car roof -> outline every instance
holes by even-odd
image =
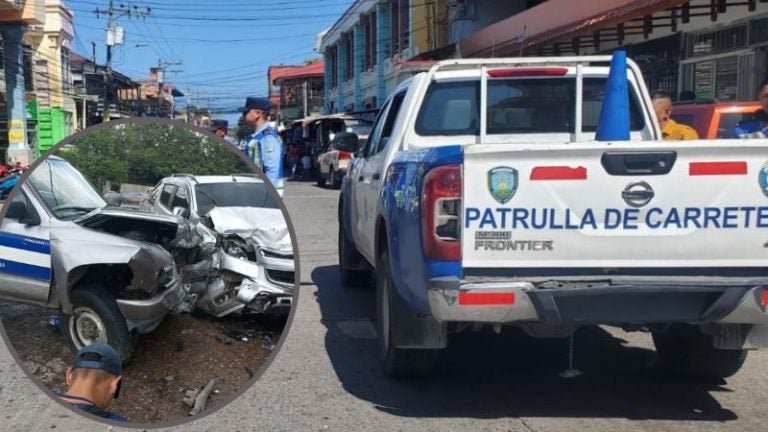
[[[176,175],[164,179],[163,182],[185,182],[189,181],[193,183],[200,184],[233,183],[231,182],[252,183],[263,183],[263,180],[259,179],[255,174],[247,174],[217,175],[204,175],[200,176],[194,175]]]

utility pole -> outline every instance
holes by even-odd
[[[142,18],[149,16],[151,12],[151,8],[140,8],[134,5],[129,7],[122,4],[115,6],[114,1],[110,0],[108,9],[98,8],[94,11],[98,19],[102,15],[106,15],[108,22],[106,32],[106,58],[107,66],[105,85],[104,112],[103,118],[105,122],[110,120],[110,114],[112,75],[112,45],[122,45],[124,41],[124,28],[115,25],[117,19],[123,16]]]
[[[304,115],[303,117],[305,118],[309,116],[308,109],[308,81],[304,81],[303,84],[303,111]]]
[[[171,66],[182,65],[182,61],[170,61],[159,59],[158,62],[158,75],[157,73],[158,81],[158,105],[157,110],[159,115],[162,109],[162,91],[164,82],[165,66]],[[173,96],[171,96],[172,100],[171,105],[171,112],[169,118],[173,117],[174,104],[173,103]],[[181,72],[176,70],[171,70],[166,72],[172,73]]]

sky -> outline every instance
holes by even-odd
[[[243,105],[246,96],[267,96],[267,70],[270,65],[297,64],[320,57],[315,48],[317,34],[331,27],[352,4],[354,0],[169,0],[123,1],[116,0],[113,5],[143,11],[149,8],[149,16],[143,18],[124,15],[116,19],[116,24],[125,29],[125,44],[113,47],[112,66],[114,70],[135,79],[149,78],[149,68],[157,66],[159,61],[179,62],[183,64],[166,66],[165,82],[173,83],[196,105],[219,109],[232,109]],[[106,10],[109,6],[109,0],[63,0],[74,13],[75,39],[72,44],[72,50],[85,57],[92,58],[92,42],[96,43],[97,63],[104,64],[106,60],[105,32],[108,22],[106,14],[95,14],[96,8]],[[238,113],[217,116],[236,121]],[[187,98],[181,98],[181,106],[186,106]]]

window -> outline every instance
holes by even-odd
[[[381,134],[381,131],[385,122],[385,118],[388,109],[391,103],[386,101],[384,105],[381,109],[374,123],[364,149],[363,152],[364,157],[369,157],[375,154],[375,149],[378,142],[378,138]]]
[[[160,196],[160,204],[169,209],[171,209],[170,205],[170,201],[176,186],[168,184],[164,186]]]
[[[364,31],[365,58],[364,65],[364,70],[370,70],[376,65],[377,59],[377,38],[376,27],[377,23],[376,12],[363,16],[362,20]]]
[[[535,133],[572,133],[575,127],[575,78],[556,78],[552,79],[504,79],[488,81],[487,133],[492,134]],[[416,121],[416,132],[421,135],[479,135],[479,81],[458,81],[431,84]],[[606,78],[584,78],[582,114],[582,130],[586,132],[596,131],[601,109]],[[643,130],[644,120],[636,96],[632,94],[630,106],[630,125],[632,130]]]
[[[269,191],[264,183],[248,182],[230,182],[226,183],[215,183],[196,185],[195,194],[199,216],[205,216],[215,207],[242,207],[279,208],[274,196]]]
[[[187,192],[184,187],[179,187],[177,190],[170,207],[172,209],[177,207],[181,207],[185,209],[189,209],[189,201]]]
[[[402,92],[396,95],[395,95],[390,106],[386,121],[384,124],[381,135],[376,149],[376,153],[380,152],[386,147],[390,140],[401,107],[406,93]]]
[[[390,20],[391,42],[390,46],[392,55],[398,54],[408,48],[410,36],[410,4],[409,0],[392,0],[390,3]]]
[[[718,125],[717,134],[717,139],[726,139],[735,138],[734,129],[741,121],[750,120],[753,118],[754,113],[731,113],[729,114],[722,114]]]
[[[343,79],[347,80],[351,79],[354,75],[354,52],[352,32],[342,34],[341,40],[343,45],[344,55],[344,74]]]

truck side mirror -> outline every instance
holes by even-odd
[[[41,222],[39,217],[36,212],[32,211],[30,212],[26,202],[20,201],[14,201],[9,204],[9,207],[5,217],[12,219],[18,219],[20,223],[27,225],[39,225]]]
[[[335,149],[351,153],[356,153],[359,149],[359,139],[357,134],[349,132],[343,132],[336,134],[331,144]]]

